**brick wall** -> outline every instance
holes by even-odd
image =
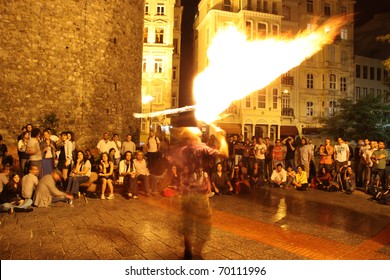
[[[1,0],[0,5],[0,133],[5,139],[6,144],[16,144],[16,137],[20,132],[20,128],[28,122],[38,127],[39,121],[46,114],[54,112],[60,120],[57,130],[74,130],[77,143],[82,147],[94,147],[104,131],[120,133],[121,138],[130,132],[134,132],[140,125],[132,116],[132,112],[141,112],[141,74],[144,1],[132,0]]]

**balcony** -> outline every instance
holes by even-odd
[[[292,108],[282,108],[281,115],[283,116],[290,117],[294,117],[294,109]]]
[[[282,85],[288,85],[293,86],[294,84],[294,77],[292,76],[281,76],[281,81]]]

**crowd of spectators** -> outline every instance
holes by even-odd
[[[114,200],[114,188],[119,185],[123,185],[128,199],[138,199],[141,185],[146,196],[161,194],[166,196],[181,195],[186,181],[193,174],[188,174],[188,168],[179,165],[172,160],[173,149],[166,135],[161,130],[151,131],[146,143],[137,150],[137,146],[132,140],[132,134],[127,135],[122,143],[118,134],[109,135],[107,131],[96,145],[96,153],[89,150],[77,150],[76,140],[72,132],[66,131],[57,136],[52,134],[50,129],[41,130],[28,123],[17,138],[18,158],[18,166],[14,166],[14,161],[0,135],[0,160],[1,164],[0,183],[0,202],[2,211],[32,211],[31,206],[46,207],[54,202],[61,201],[72,204],[79,193],[80,185],[88,181],[92,172],[97,172],[101,188],[100,199]],[[291,189],[302,191],[312,188],[329,191],[344,191],[349,195],[358,187],[368,192],[372,186],[387,189],[386,174],[386,163],[388,154],[383,141],[358,140],[355,150],[340,137],[333,145],[327,137],[317,150],[311,139],[287,137],[273,141],[269,138],[255,137],[246,140],[242,135],[231,135],[227,138],[228,150],[228,157],[224,157],[219,154],[211,155],[202,159],[201,170],[196,170],[198,176],[209,182],[208,196],[237,194],[249,191],[254,188],[269,187]],[[218,151],[221,145],[214,135],[210,135],[203,144]],[[350,163],[354,153],[354,164]]]

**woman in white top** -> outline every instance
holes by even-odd
[[[77,159],[74,167],[68,178],[68,182],[66,192],[69,193],[73,194],[73,196],[77,196],[79,191],[79,186],[83,183],[88,181],[91,175],[91,164],[88,159],[85,159],[85,155],[82,151],[78,151],[77,154]]]

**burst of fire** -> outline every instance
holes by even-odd
[[[195,116],[198,120],[209,124],[214,122],[220,118],[221,113],[227,109],[233,101],[241,99],[255,91],[264,88],[282,74],[299,65],[307,58],[319,51],[326,44],[332,43],[340,28],[349,21],[351,17],[335,17],[311,30],[306,30],[300,33],[293,38],[276,37],[267,39],[248,41],[245,35],[233,27],[219,31],[214,38],[207,52],[209,62],[208,67],[194,79]]]

